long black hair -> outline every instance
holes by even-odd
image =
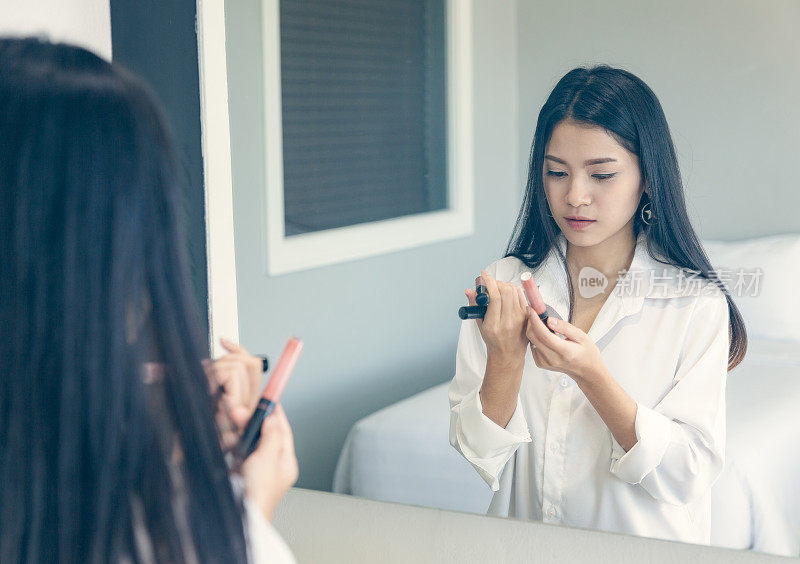
[[[201,362],[206,350],[203,324],[188,283],[186,249],[181,229],[179,180],[170,132],[150,90],[133,75],[81,48],[31,39],[1,39],[0,44],[0,297],[0,485],[0,562],[95,562],[124,559],[169,561],[246,562],[242,506],[233,491],[214,422],[207,381]],[[142,376],[143,361],[158,357],[165,367],[161,411]],[[162,414],[167,413],[174,440],[165,440]],[[181,512],[175,490],[185,488],[185,510]],[[175,479],[174,461],[181,477]]]
[[[514,256],[535,269],[554,248],[567,271],[570,299],[570,321],[574,310],[574,294],[566,258],[557,244],[560,229],[549,213],[543,183],[544,149],[555,127],[563,121],[567,120],[593,127],[602,127],[621,145],[639,158],[642,180],[649,185],[649,192],[643,193],[634,220],[634,239],[644,232],[650,256],[659,262],[690,270],[718,285],[727,297],[730,315],[729,336],[730,341],[728,371],[740,363],[746,352],[747,340],[744,322],[728,291],[718,278],[688,218],[683,187],[673,143],[664,112],[654,92],[639,78],[625,70],[605,65],[597,65],[590,68],[580,67],[571,70],[559,80],[540,111],[530,153],[527,185],[523,201],[505,256]],[[649,225],[642,220],[641,209],[650,202],[654,218]]]

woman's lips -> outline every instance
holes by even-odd
[[[593,224],[596,220],[579,220],[565,219],[570,227],[576,230],[582,230],[588,227]]]

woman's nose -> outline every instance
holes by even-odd
[[[578,207],[582,205],[589,205],[591,202],[591,196],[588,188],[584,183],[579,180],[571,180],[570,183],[567,194],[567,203],[573,207]]]

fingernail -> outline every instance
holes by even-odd
[[[555,318],[551,317],[549,317],[548,320],[549,321],[551,326],[554,327],[558,326],[557,325],[557,321]]]

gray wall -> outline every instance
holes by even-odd
[[[719,0],[654,2],[637,0],[567,1],[520,0],[518,8],[519,140],[522,156],[529,150],[539,111],[554,84],[574,66],[603,62],[628,69],[649,84],[662,103],[676,146],[684,179],[690,217],[701,238],[732,240],[755,236],[800,231],[796,165],[800,148],[800,39],[796,33],[800,17],[800,3],[795,0]],[[517,170],[526,175],[526,164],[520,160]]]
[[[228,0],[226,4],[236,258],[241,342],[253,352],[265,352],[275,360],[290,333],[304,338],[306,346],[282,401],[293,429],[300,469],[299,487],[330,490],[336,461],[347,432],[356,420],[378,409],[452,377],[459,322],[455,310],[464,303],[463,289],[469,287],[480,269],[501,256],[515,217],[519,194],[516,35],[516,1],[474,2],[474,101],[476,230],[473,236],[366,259],[274,277],[266,276],[262,270],[262,193],[264,186],[263,90],[261,69],[260,4],[259,0]]]

